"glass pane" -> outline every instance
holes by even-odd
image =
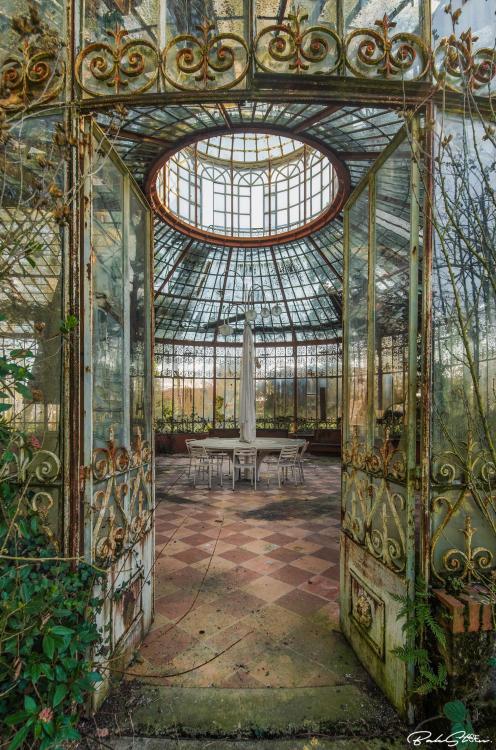
[[[109,438],[109,430],[113,430],[117,445],[126,445],[126,436],[124,432],[124,377],[123,368],[124,346],[124,294],[123,265],[124,253],[122,223],[123,197],[123,179],[118,168],[105,156],[105,161],[97,167],[93,183],[93,216],[92,239],[94,256],[93,271],[93,440],[95,446],[104,447]]]
[[[405,435],[408,367],[408,342],[410,235],[410,217],[411,201],[409,144],[399,147],[379,170],[376,177],[376,248],[375,271],[375,376],[374,399],[375,413],[374,442],[380,446],[386,433],[394,442],[400,442]]]
[[[27,452],[18,466],[12,465],[12,472],[22,483],[29,476],[29,490],[43,490],[39,506],[47,510],[47,525],[58,540],[62,537],[60,502],[62,469],[60,463],[62,448],[61,421],[63,414],[62,388],[63,384],[62,357],[64,343],[60,328],[64,316],[62,296],[63,286],[63,233],[53,214],[55,201],[43,186],[55,185],[63,190],[66,163],[53,141],[61,121],[58,116],[32,114],[28,117],[10,118],[8,146],[2,149],[2,193],[0,212],[0,271],[2,279],[0,290],[0,356],[10,360],[12,350],[22,350],[30,355],[16,360],[17,364],[26,366],[32,377],[28,384],[32,397],[14,392],[3,402],[12,406],[2,414],[2,421],[27,435],[27,443],[39,448],[33,455],[33,462]],[[42,460],[46,469],[35,476],[35,466],[39,470]],[[25,12],[24,3],[18,3],[15,12]]]
[[[368,267],[368,192],[366,189],[359,197],[349,212],[349,281],[348,304],[348,342],[349,376],[348,428],[347,435],[351,436],[355,431],[361,439],[365,441],[367,420],[367,289]]]
[[[147,335],[149,308],[146,292],[148,280],[147,260],[149,248],[149,241],[147,219],[147,210],[131,188],[130,194],[130,208],[128,238],[128,252],[129,274],[128,287],[129,299],[130,361],[130,435],[133,440],[139,430],[143,439],[150,440],[151,428],[148,404],[148,386],[147,381],[149,377]]]
[[[455,115],[447,115],[443,132],[453,139],[440,167],[444,180],[436,184],[436,226],[445,230],[436,232],[433,280],[434,342],[434,403],[433,444],[435,453],[450,450],[449,445],[458,446],[457,475],[469,442],[472,452],[489,449],[496,428],[496,305],[494,292],[496,231],[494,148],[490,139],[484,140],[484,124],[475,119],[464,126],[463,120]]]
[[[407,3],[397,3],[393,4],[388,0],[344,0],[345,31],[370,28],[378,32],[379,28],[378,20],[387,15],[390,21],[396,24],[395,30],[390,32],[391,36],[399,31],[406,31],[418,33],[420,25],[420,11],[421,3],[417,0],[412,0]]]

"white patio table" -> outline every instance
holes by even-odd
[[[253,442],[243,442],[238,438],[228,438],[210,437],[191,441],[190,446],[202,446],[208,451],[217,451],[232,454],[235,448],[257,448],[257,463],[258,467],[257,474],[257,478],[261,462],[264,454],[268,454],[279,453],[281,449],[290,446],[295,446],[302,447],[306,440],[288,438],[266,437],[267,438],[257,437]]]

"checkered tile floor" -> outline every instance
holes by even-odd
[[[238,484],[234,493],[226,481],[223,489],[216,483],[211,490],[200,484],[194,489],[187,476],[187,458],[175,457],[157,458],[157,476],[155,622],[140,651],[140,657],[132,672],[151,677],[159,684],[194,687],[293,687],[337,684],[343,669],[352,669],[354,665],[332,663],[337,641],[342,638],[338,626],[339,534],[339,499],[340,467],[337,459],[315,458],[307,469],[305,486],[267,487],[264,478],[256,492],[246,483]]]

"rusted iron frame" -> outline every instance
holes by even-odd
[[[337,270],[333,263],[328,259],[323,251],[319,246],[312,235],[309,235],[307,239],[314,249],[319,255],[322,259],[324,263],[342,283],[343,281],[343,274]]]
[[[432,213],[435,187],[434,180],[434,133],[436,109],[433,103],[429,102],[426,108],[424,146],[425,155],[424,166],[424,225],[422,275],[422,339],[421,362],[421,443],[420,466],[420,507],[422,523],[420,538],[420,560],[422,576],[428,587],[430,576],[430,463],[432,424],[432,365],[433,347],[432,278],[434,229]]]
[[[160,286],[157,290],[154,290],[154,298],[155,298],[162,293],[166,285],[169,281],[179,265],[184,259],[186,256],[193,243],[193,239],[185,240],[185,245],[170,269],[163,280]]]
[[[156,212],[171,226],[192,238],[232,247],[262,247],[268,244],[282,244],[302,237],[321,228],[339,214],[349,194],[351,182],[349,171],[346,165],[334,150],[307,136],[299,135],[298,140],[324,154],[329,160],[334,168],[338,178],[339,189],[331,205],[314,219],[293,230],[275,235],[249,238],[216,234],[188,224],[172,213],[161,203],[157,194],[156,177],[163,165],[176,153],[186,146],[194,144],[206,137],[230,134],[234,132],[243,133],[259,132],[267,134],[288,136],[286,130],[254,124],[250,126],[244,125],[234,125],[230,128],[219,128],[194,134],[180,140],[176,146],[163,152],[152,164],[145,180],[145,190]],[[233,218],[231,214],[231,232],[233,232]]]
[[[94,253],[92,233],[92,194],[91,167],[93,139],[98,139],[98,149],[103,151],[124,176],[122,194],[123,206],[126,207],[126,195],[130,198],[131,188],[148,211],[148,221],[151,225],[151,209],[139,186],[126,166],[112,147],[104,132],[90,116],[81,119],[81,133],[84,145],[82,154],[85,179],[81,191],[81,204],[83,208],[81,267],[85,269],[81,276],[80,296],[84,312],[81,328],[81,382],[85,384],[82,390],[81,409],[81,425],[85,425],[82,433],[84,437],[80,446],[81,455],[80,464],[87,480],[84,484],[82,494],[84,526],[84,554],[90,563],[93,546],[91,514],[87,515],[85,507],[91,508],[93,485],[91,471],[93,448],[93,397],[92,392],[93,364],[93,271]],[[153,394],[152,386],[153,371],[150,367],[148,389]],[[153,333],[150,322],[145,330],[151,341]],[[150,278],[153,278],[153,262],[150,254]],[[153,314],[149,308],[146,315]],[[123,235],[124,246],[127,238]],[[151,438],[154,432],[151,428]]]
[[[80,336],[80,376],[81,388],[80,411],[80,469],[83,479],[80,496],[83,540],[82,552],[87,562],[92,563],[93,535],[93,528],[91,508],[92,502],[92,479],[91,472],[92,456],[93,416],[92,389],[89,381],[92,370],[93,304],[94,297],[92,289],[93,281],[92,212],[92,190],[90,168],[93,158],[93,133],[91,117],[83,117],[80,122],[81,164],[84,177],[81,187],[81,213],[80,290],[80,311],[82,315],[79,322]]]
[[[299,123],[296,127],[293,128],[293,132],[296,134],[300,133],[306,130],[316,124],[329,117],[341,108],[341,105],[337,104],[332,104],[324,107],[322,110],[308,118]]]
[[[78,327],[72,332],[70,342],[62,340],[62,406],[60,416],[62,454],[62,495],[60,499],[62,538],[62,548],[71,558],[77,558],[82,551],[81,528],[80,471],[79,438],[80,432],[80,393],[79,360],[80,332]],[[82,213],[78,209],[81,204],[78,183],[80,172],[80,160],[77,146],[71,146],[65,178],[67,192],[76,196],[72,206],[69,226],[63,229],[64,252],[62,258],[62,316],[73,315],[79,320],[79,248]],[[65,84],[63,90],[64,102],[73,102],[76,97],[74,66],[76,43],[75,33],[77,9],[69,2],[66,6],[67,47]],[[66,133],[77,139],[78,121],[73,107],[63,107],[62,120]]]
[[[366,429],[366,451],[371,451],[374,445],[376,396],[375,391],[375,335],[376,325],[375,302],[376,292],[375,288],[376,252],[376,176],[377,172],[375,170],[369,173],[368,186],[368,273],[367,296],[367,406]]]
[[[232,121],[228,112],[224,104],[220,103],[217,105],[225,122],[227,127],[230,129],[232,128]]]
[[[416,565],[416,539],[415,534],[417,442],[417,400],[418,322],[419,311],[418,292],[420,239],[419,210],[418,198],[420,185],[420,150],[421,146],[419,117],[415,117],[411,124],[411,147],[413,152],[410,169],[410,226],[408,312],[408,354],[407,427],[406,522],[406,561],[405,572],[408,597],[412,603],[415,597]],[[410,661],[407,665],[407,694],[411,695],[415,678],[415,664]],[[411,702],[407,697],[407,708],[409,719],[413,722],[414,710]],[[412,639],[407,645],[412,649],[417,645]]]
[[[349,310],[348,297],[349,293],[350,243],[350,222],[349,218],[350,204],[348,203],[344,211],[343,236],[343,299],[342,303],[343,311],[342,334],[342,341],[341,389],[342,397],[341,439],[343,447],[350,439],[348,420],[349,411],[347,407],[349,396]],[[343,501],[344,495],[342,478],[344,473],[342,470],[341,475],[341,526],[342,524],[345,507]]]
[[[155,136],[127,130],[122,128],[115,134],[115,138],[119,140],[128,140],[140,143],[148,143],[161,146],[162,147],[170,147],[171,141]]]
[[[173,91],[149,93],[138,95],[122,94],[81,100],[76,101],[81,111],[95,113],[115,108],[117,102],[134,109],[141,107],[166,107],[174,105],[188,106],[206,104],[240,104],[247,101],[272,105],[292,103],[299,103],[303,105],[336,103],[342,106],[370,106],[376,108],[382,108],[403,110],[406,105],[421,105],[431,96],[435,95],[435,88],[431,83],[421,82],[411,82],[373,81],[344,77],[337,77],[324,88],[320,77],[302,76],[296,80],[283,76],[265,76],[263,86],[254,86],[250,89],[204,92],[179,92]],[[447,100],[456,103],[460,99],[460,95],[447,93]]]

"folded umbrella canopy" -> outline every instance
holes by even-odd
[[[243,339],[240,387],[240,441],[249,443],[255,440],[256,434],[255,379],[255,348],[253,335],[249,323],[245,321]]]

